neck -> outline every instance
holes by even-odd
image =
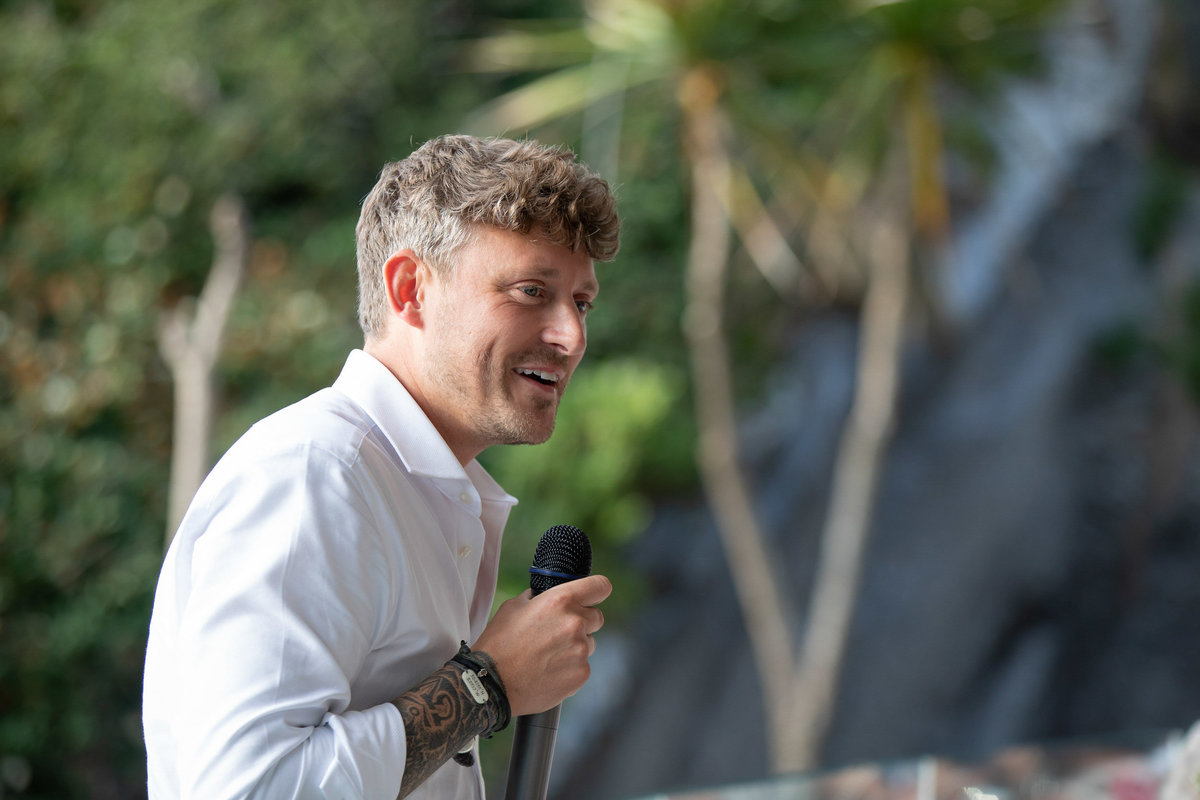
[[[397,343],[388,339],[369,339],[364,342],[363,351],[383,364],[401,384],[421,409],[459,462],[464,467],[477,457],[484,449],[457,440],[449,435],[446,423],[435,404],[429,400],[421,390],[421,385],[413,368],[411,359],[405,356],[413,353],[413,348],[407,344]]]

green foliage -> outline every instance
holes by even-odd
[[[1168,321],[1164,326],[1159,318],[1153,321],[1160,332],[1152,333],[1145,330],[1143,326],[1132,322],[1120,325],[1098,338],[1094,350],[1098,362],[1104,367],[1116,373],[1148,360],[1160,367],[1183,387],[1195,403],[1200,404],[1200,283],[1194,281],[1174,299],[1174,304],[1168,311]]]
[[[449,76],[450,40],[471,21],[425,3],[229,2],[222,0],[78,2],[15,2],[0,11],[0,309],[0,793],[34,797],[126,797],[139,795],[144,778],[139,711],[141,666],[151,599],[161,558],[171,428],[172,384],[156,346],[160,311],[197,294],[214,255],[207,215],[219,194],[236,190],[246,201],[254,229],[250,266],[235,307],[217,377],[223,395],[212,454],[217,456],[255,420],[332,381],[347,351],[362,341],[356,324],[353,234],[358,205],[384,162],[403,156],[426,137],[457,128],[463,110],[478,104],[490,81]],[[651,493],[685,486],[690,445],[669,370],[647,366],[639,382],[617,369],[612,392],[589,380],[587,370],[641,337],[648,357],[672,364],[679,237],[672,172],[657,170],[649,212],[637,214],[639,187],[623,188],[622,212],[648,222],[626,227],[627,254],[644,248],[648,267],[604,266],[605,297],[593,325],[592,352],[573,392],[578,403],[597,390],[614,404],[599,411],[582,404],[581,417],[602,419],[620,435],[607,437],[582,423],[562,422],[560,435],[592,453],[576,484],[539,483],[529,466],[514,461],[515,482],[500,464],[497,477],[526,496],[516,528],[535,530],[543,498],[554,498],[557,516],[580,521],[597,540],[598,564],[616,569],[608,547],[635,533]],[[621,464],[619,450],[642,440],[659,443],[651,453]],[[574,453],[556,450],[558,464],[573,462]],[[520,561],[532,553],[532,544],[512,551]]]
[[[1099,364],[1108,370],[1117,371],[1127,368],[1150,348],[1139,327],[1131,322],[1126,322],[1106,331],[1096,339],[1093,349],[1093,353]]]
[[[606,573],[620,589],[605,606],[610,619],[619,619],[621,612],[635,606],[640,595],[635,573],[620,560],[620,548],[647,525],[652,499],[694,484],[691,443],[686,426],[669,424],[679,416],[685,378],[678,370],[646,360],[629,358],[585,365],[576,373],[560,408],[556,429],[548,443],[535,447],[491,448],[480,459],[521,502],[513,510],[504,538],[499,601],[529,588],[528,566],[540,535],[553,524],[572,523],[587,532],[594,546],[594,571]]]
[[[1182,294],[1179,304],[1179,329],[1176,335],[1162,347],[1166,363],[1176,373],[1195,403],[1200,403],[1200,284],[1193,284]]]
[[[1134,243],[1138,256],[1148,262],[1158,256],[1162,246],[1172,232],[1187,202],[1187,192],[1192,176],[1188,171],[1168,157],[1160,157],[1153,161],[1144,179],[1140,200],[1134,216]]]
[[[220,373],[226,401],[214,450],[219,453],[257,417],[331,382],[347,350],[361,341],[354,317],[353,227],[358,204],[383,162],[408,153],[412,142],[442,131],[460,112],[437,98],[431,71],[439,68],[423,3],[229,2],[223,0],[76,2],[19,2],[0,5],[0,384],[0,797],[131,797],[144,791],[144,762],[139,715],[141,670],[150,605],[162,553],[172,404],[171,380],[156,348],[159,311],[199,292],[213,255],[208,213],[219,194],[233,190],[245,196],[255,228],[250,272],[239,296]],[[461,104],[478,102],[472,86],[454,93]]]
[[[152,592],[161,559],[161,515],[145,511],[164,507],[162,476],[155,462],[130,445],[139,433],[112,411],[94,417],[85,429],[69,432],[62,421],[45,419],[39,430],[31,431],[7,396],[0,405],[0,556],[0,753],[9,763],[8,777],[28,775],[30,797],[91,796],[96,784],[136,787],[142,782],[138,682]],[[50,412],[60,408],[56,389],[42,393]]]

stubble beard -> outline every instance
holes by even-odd
[[[558,389],[554,398],[538,396],[533,399],[531,408],[520,407],[510,388],[510,380],[522,381],[526,379],[515,376],[510,366],[499,374],[496,380],[494,396],[497,400],[481,420],[481,425],[495,444],[542,444],[550,438],[555,426],[558,404],[566,382]]]
[[[523,380],[513,372],[513,366],[529,359],[529,354],[523,354],[499,369],[491,353],[480,353],[474,361],[475,374],[486,376],[486,384],[482,403],[475,393],[478,389],[447,376],[435,368],[431,369],[429,376],[444,387],[443,395],[458,407],[461,416],[479,442],[486,447],[495,444],[542,444],[550,438],[555,426],[558,404],[567,381],[563,379],[554,397],[535,396],[528,407],[522,407],[514,395],[511,382]]]
[[[496,444],[514,445],[519,444],[542,444],[550,438],[554,430],[556,413],[552,411],[548,426],[532,414],[521,412],[510,408],[507,413],[498,412],[481,421],[487,439]],[[551,405],[548,401],[540,401],[538,405],[543,409]]]

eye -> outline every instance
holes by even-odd
[[[519,291],[532,298],[538,298],[543,296],[544,292],[541,286],[531,285],[519,287]]]
[[[576,305],[581,315],[585,315],[595,307],[592,302],[585,300],[577,300]]]

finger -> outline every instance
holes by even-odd
[[[594,634],[600,630],[604,624],[604,616],[602,611],[598,608],[589,608],[586,619],[588,636]]]
[[[602,575],[594,575],[567,582],[547,591],[557,591],[569,596],[580,605],[587,607],[595,606],[606,599],[612,593],[612,586],[608,578]]]

